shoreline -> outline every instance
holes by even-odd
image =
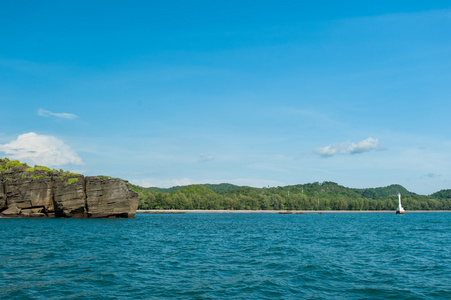
[[[364,211],[334,210],[327,210],[323,211],[319,210],[185,210],[171,209],[169,210],[137,210],[135,214],[173,214],[196,213],[225,213],[244,214],[248,213],[253,214],[257,213],[276,214],[311,214],[350,213],[390,213],[395,214],[396,210],[372,211]],[[406,213],[430,213],[451,212],[450,210],[433,210],[429,211],[421,210],[416,211],[406,211]]]

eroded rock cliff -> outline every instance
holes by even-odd
[[[0,159],[0,215],[12,217],[61,217],[84,218],[133,218],[138,206],[137,193],[132,190],[126,181],[112,178],[84,176],[79,174],[54,170],[44,167],[36,166],[32,168],[17,161],[12,161],[5,159]]]

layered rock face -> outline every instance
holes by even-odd
[[[84,218],[133,218],[138,206],[137,193],[130,189],[126,180],[101,177],[87,177],[77,174],[53,170],[43,167],[32,168],[19,162],[0,159],[0,215],[11,217],[61,217]]]
[[[112,179],[105,180],[104,178],[94,177],[85,177],[86,188],[87,206],[89,210],[89,214],[93,217],[107,217],[111,215],[114,215],[118,217],[133,217],[136,211],[138,206],[137,193],[131,190],[127,183],[120,179]],[[130,212],[134,212],[132,216]]]

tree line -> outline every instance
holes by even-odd
[[[139,204],[138,209],[180,209],[189,210],[193,209],[208,210],[334,210],[395,210],[398,206],[397,192],[402,193],[402,205],[407,210],[451,210],[451,190],[443,190],[429,196],[419,195],[410,192],[400,185],[392,185],[387,187],[368,189],[355,189],[344,187],[332,182],[326,182],[320,183],[316,182],[307,184],[268,188],[259,188],[235,186],[230,184],[210,185],[192,185],[180,187],[174,187],[168,190],[156,188],[146,188],[130,185],[138,194]]]

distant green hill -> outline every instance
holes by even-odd
[[[226,183],[223,183],[219,184],[199,184],[217,193],[221,194],[229,191],[238,187],[238,186],[231,184]],[[187,186],[173,186],[175,187],[167,188],[152,187],[146,188],[149,190],[154,192],[169,193],[177,191]]]
[[[435,193],[431,194],[431,197],[442,200],[445,199],[451,199],[451,189],[443,189],[445,190],[441,190]]]
[[[179,190],[185,186],[175,186],[173,187],[167,188],[151,187],[145,188],[148,190],[153,192],[168,193],[170,193]]]
[[[399,193],[402,195],[413,195],[414,193],[409,192],[409,191],[400,185],[394,184],[386,187],[373,188],[359,189],[353,189],[355,192],[366,198],[377,199],[385,198],[391,196],[395,196]]]
[[[179,186],[166,189],[158,188],[147,188],[131,185],[134,190],[138,192],[140,201],[139,208],[144,209],[243,209],[264,210],[268,209],[285,210],[395,210],[398,204],[397,193],[403,194],[403,207],[407,210],[451,210],[451,190],[443,190],[429,196],[415,195],[400,185],[392,185],[385,187],[362,189],[344,187],[333,182],[311,183],[279,187],[261,188],[247,187],[224,183],[220,184],[210,184]]]
[[[234,189],[235,189],[240,186],[227,183],[223,183],[219,184],[203,184],[201,185],[219,194],[222,194]]]

